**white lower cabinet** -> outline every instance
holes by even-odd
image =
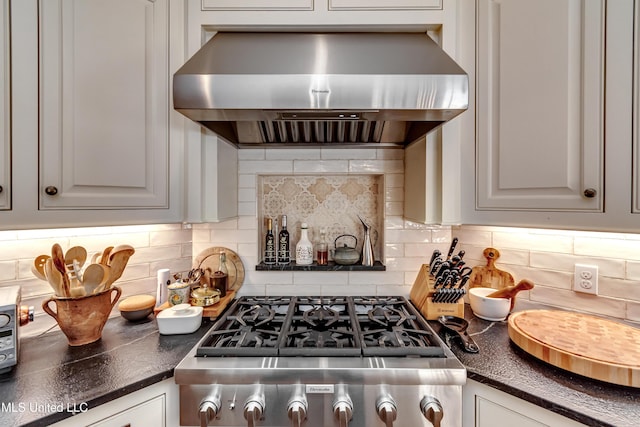
[[[463,427],[541,427],[545,426],[554,427],[572,427],[584,425],[530,403],[493,388],[472,380],[468,380],[463,389]]]
[[[178,387],[172,378],[132,393],[105,404],[89,410],[55,424],[56,427],[76,427],[81,425],[91,427],[174,427],[179,425],[179,402]],[[76,403],[77,408],[82,409],[82,403]]]

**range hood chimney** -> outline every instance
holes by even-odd
[[[173,81],[174,109],[240,147],[317,146],[405,146],[468,109],[468,76],[428,35],[421,33],[262,33],[222,32],[215,35],[186,63],[175,73]]]

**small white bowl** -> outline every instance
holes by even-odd
[[[469,289],[469,300],[472,311],[476,316],[485,320],[494,321],[502,321],[507,317],[510,311],[511,300],[508,298],[490,298],[486,296],[496,291],[496,289],[491,288],[477,287]]]

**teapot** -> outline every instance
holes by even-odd
[[[335,250],[332,251],[332,257],[335,263],[341,265],[352,265],[358,262],[360,255],[356,248],[357,246],[357,238],[353,235],[348,234],[344,234],[339,236],[334,240]],[[339,247],[337,241],[343,237],[352,237],[355,243],[354,247],[350,247],[344,242],[342,247]]]

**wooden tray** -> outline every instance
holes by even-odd
[[[214,320],[220,315],[233,299],[236,293],[235,289],[227,292],[225,296],[220,299],[217,303],[207,307],[203,307],[203,317],[208,318]],[[161,311],[170,307],[168,301],[159,306],[154,309],[154,316],[158,314]]]
[[[500,257],[500,252],[494,248],[487,248],[483,251],[483,255],[487,261],[485,266],[476,266],[472,268],[472,272],[468,283],[469,289],[476,287],[486,287],[500,290],[510,286],[514,286],[515,282],[513,276],[509,273],[498,268],[495,265],[496,260]]]
[[[565,370],[594,379],[631,387],[640,387],[640,329],[595,316],[559,310],[530,310],[511,314],[508,321],[508,333],[514,343],[528,353],[539,359]]]
[[[228,288],[237,291],[242,285],[245,276],[245,272],[243,264],[238,254],[229,248],[219,247],[212,247],[202,251],[194,260],[192,264],[193,268],[202,268],[205,272],[205,280],[210,284],[210,274],[218,270],[220,253],[225,251],[226,257],[226,262],[228,270]]]

